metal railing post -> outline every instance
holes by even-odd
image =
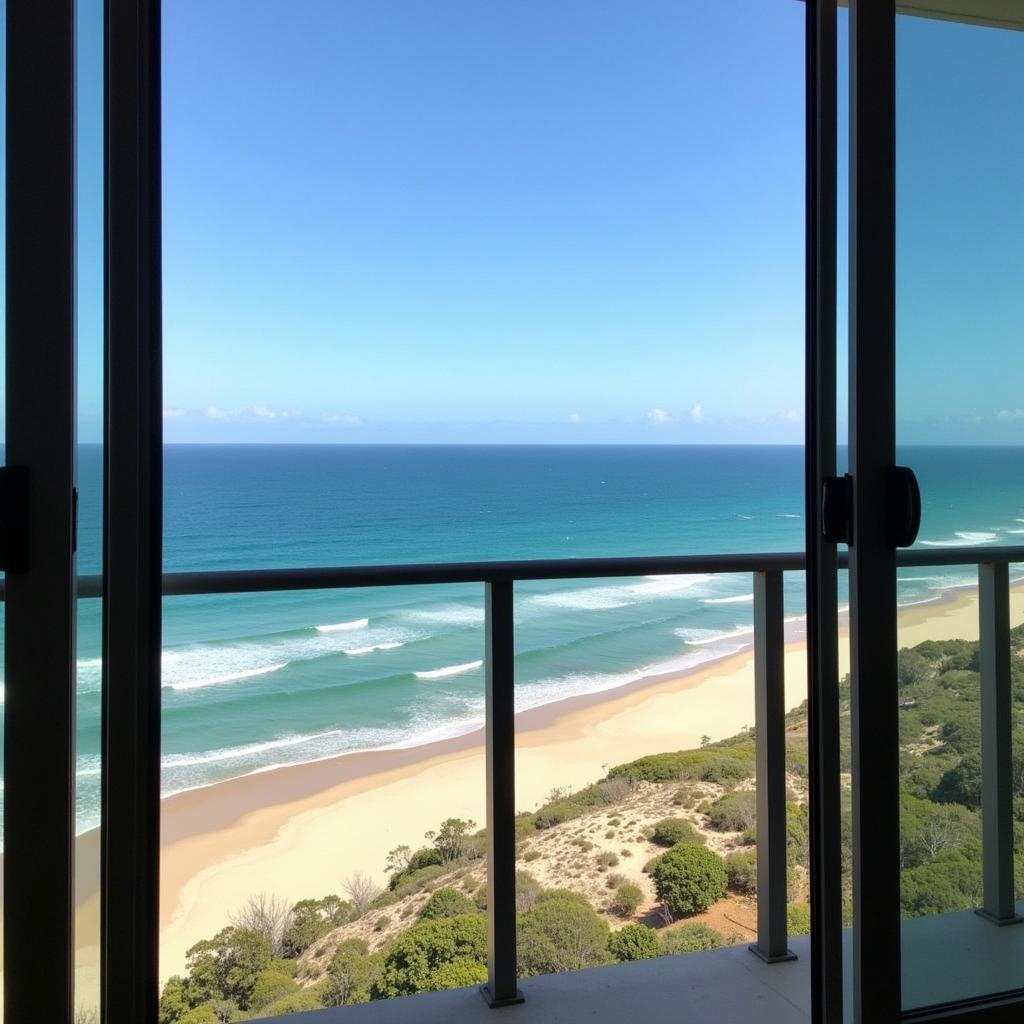
[[[490,580],[485,583],[486,633],[485,648],[486,670],[486,795],[487,815],[488,983],[481,991],[492,1008],[523,1002],[523,997],[517,987],[515,864],[514,636],[513,615],[513,583],[509,580]]]
[[[783,581],[781,571],[754,572],[754,628],[757,839],[758,939],[749,949],[769,964],[796,959],[787,946],[787,877],[785,743]]]
[[[982,730],[981,735],[982,772],[983,903],[977,913],[1000,926],[1024,921],[1016,912],[1014,894],[1014,846],[1012,772],[1012,703],[1009,632],[1009,573],[1007,562],[979,563],[979,656]]]

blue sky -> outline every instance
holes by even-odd
[[[501,0],[300,0],[176,0],[165,5],[164,188],[165,424],[168,441],[801,442],[803,429],[803,5],[790,0],[732,0],[722,3]],[[1024,93],[1024,35],[900,18],[898,60],[898,358],[901,442],[1024,442],[1024,198],[1024,140],[1016,98]],[[83,0],[79,17],[80,398],[82,438],[100,437],[102,367],[100,1]]]
[[[800,440],[802,395],[803,82],[801,4],[752,0],[724,4],[449,0],[282,3],[180,0],[165,6],[165,318],[167,435],[171,439],[621,441]]]

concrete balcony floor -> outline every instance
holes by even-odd
[[[790,940],[796,961],[767,965],[742,945],[717,950],[526,979],[522,985],[527,1000],[521,1005],[491,1010],[476,989],[459,989],[276,1018],[294,1024],[509,1024],[575,1024],[581,1022],[620,1024],[635,1020],[676,1020],[691,1024],[797,1024],[810,1022],[809,939],[805,936]],[[970,911],[905,921],[903,927],[904,1006],[910,1008],[957,1000],[1024,987],[1024,924],[998,927]],[[846,1019],[850,1019],[849,976],[851,933],[844,932],[846,963]]]

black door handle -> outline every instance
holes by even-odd
[[[918,535],[921,519],[921,497],[918,482],[914,473],[909,467],[891,466],[886,469],[885,480],[886,541],[894,547],[908,547],[914,543]]]

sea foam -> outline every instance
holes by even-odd
[[[955,531],[953,537],[939,540],[921,540],[922,545],[937,547],[967,547],[991,543],[997,539],[997,533],[986,531]]]
[[[471,662],[443,667],[438,669],[414,672],[415,678],[426,680],[445,678],[457,675],[480,668],[483,664],[483,660],[477,660]]]
[[[748,594],[714,598],[707,598],[703,599],[702,603],[711,605],[728,604],[752,603],[754,599],[753,593]]]
[[[316,632],[325,633],[329,633],[347,631],[367,628],[369,624],[369,618],[362,618],[354,620],[333,624],[315,625]]]
[[[164,684],[169,690],[184,691],[198,689],[235,682],[268,674],[281,670],[287,666],[288,661],[275,664],[216,676],[172,682]]]
[[[714,576],[706,574],[646,576],[642,583],[597,586],[533,595],[529,601],[535,605],[576,610],[607,610],[626,607],[652,600],[657,600],[679,596],[713,580]]]

